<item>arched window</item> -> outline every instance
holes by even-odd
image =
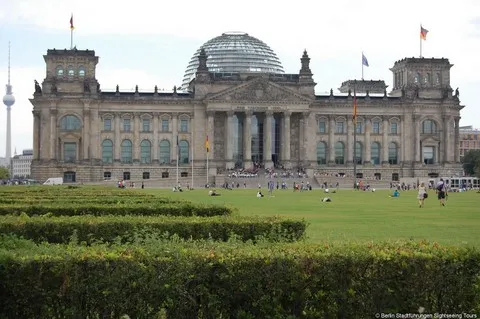
[[[317,163],[318,165],[322,165],[326,164],[326,160],[327,152],[326,143],[324,142],[319,142],[317,145]]]
[[[72,131],[75,130],[79,130],[81,129],[81,125],[80,121],[76,116],[72,115],[67,115],[63,117],[61,121],[61,125],[60,125],[62,130]]]
[[[434,134],[437,132],[436,123],[432,120],[426,120],[422,122],[422,133],[425,134]]]
[[[151,163],[151,142],[148,140],[143,140],[140,145],[141,151],[141,163]]]
[[[388,149],[389,159],[388,158],[389,164],[398,164],[398,148],[396,143],[392,142],[389,145]]]
[[[189,145],[188,141],[184,140],[181,140],[179,143],[179,163],[186,164],[190,163],[189,162]]]
[[[78,70],[78,74],[80,77],[84,77],[85,75],[85,67],[83,66],[79,66]]]
[[[113,163],[113,143],[112,141],[107,139],[102,142],[102,162],[105,163]]]
[[[159,145],[159,160],[161,164],[169,164],[171,160],[170,157],[170,142],[167,140],[162,140]]]
[[[63,66],[59,65],[56,68],[56,76],[62,77],[64,74],[64,70]]]
[[[123,142],[121,144],[121,162],[124,163],[132,163],[132,143],[131,141],[127,139],[128,140],[123,140]]]
[[[371,146],[371,163],[376,165],[380,164],[380,144],[377,142],[373,142]]]
[[[75,75],[75,71],[73,67],[74,66],[68,66],[68,76],[70,76],[70,77]]]
[[[416,74],[415,75],[414,82],[415,84],[419,84],[420,82],[421,75],[418,73]]]
[[[363,151],[363,147],[361,143],[360,142],[356,142],[355,149],[355,160],[357,164],[362,164],[363,160],[363,155],[362,157]]]
[[[435,83],[436,85],[440,85],[440,81],[441,77],[440,78],[440,73],[436,73],[435,78]]]
[[[344,164],[345,160],[344,155],[345,152],[344,145],[342,142],[337,142],[335,145],[335,163],[338,164]]]

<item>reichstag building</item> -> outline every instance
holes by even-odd
[[[245,33],[223,33],[208,41],[197,50],[188,64],[182,86],[167,93],[152,85],[152,92],[124,92],[117,86],[116,91],[102,91],[95,72],[98,59],[93,50],[48,50],[44,58],[46,65],[46,76],[42,83],[35,82],[35,92],[32,99],[34,122],[34,159],[32,163],[32,175],[39,180],[55,177],[64,177],[65,182],[89,182],[124,179],[135,181],[171,178],[176,174],[177,160],[181,178],[189,178],[192,174],[209,178],[213,181],[234,169],[254,169],[301,170],[310,176],[326,175],[353,176],[355,162],[357,177],[396,180],[403,178],[447,176],[461,172],[459,152],[459,122],[461,108],[458,89],[454,91],[450,84],[450,69],[453,65],[446,58],[404,58],[393,63],[391,70],[393,86],[388,91],[384,81],[347,80],[329,94],[317,95],[308,52],[299,53],[299,73],[286,74],[275,52],[263,42]],[[358,112],[355,143],[352,117],[354,88],[357,96]],[[210,151],[205,150],[207,136]]]

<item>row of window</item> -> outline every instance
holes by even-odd
[[[65,69],[63,65],[58,65],[56,68],[56,76],[61,77],[62,77],[66,74],[67,76],[72,77],[77,75],[83,78],[86,74],[86,68],[82,65],[81,65],[76,68],[72,65],[70,65]]]
[[[327,164],[328,152],[327,143],[323,142],[319,142],[317,145],[317,164],[322,165]],[[345,164],[345,151],[346,145],[342,142],[338,142],[334,144],[335,162],[337,164]],[[380,143],[376,142],[371,143],[371,150],[370,155],[372,164],[380,164],[381,160],[381,148]],[[391,164],[398,164],[398,148],[397,143],[391,142],[388,147],[388,162]],[[364,163],[364,149],[363,145],[360,141],[355,144],[355,160],[358,165]]]
[[[103,175],[104,180],[112,180],[112,178],[118,178],[118,176],[112,176],[112,173],[109,171],[105,171]],[[127,171],[122,173],[122,179],[125,180],[130,180],[131,178],[131,173]],[[145,179],[150,179],[150,172],[142,172],[142,179],[147,180]],[[168,178],[170,177],[169,172],[162,172],[161,174],[161,178]],[[188,177],[188,172],[181,172],[179,177]]]
[[[66,115],[61,119],[60,124],[60,129],[67,131],[73,131],[81,129],[81,123],[77,116],[71,115]],[[141,126],[141,132],[148,132],[152,131],[152,121],[149,119],[142,119]],[[189,132],[189,119],[179,119],[179,132]],[[114,126],[111,118],[106,118],[103,122],[103,131],[112,131]],[[128,118],[123,118],[123,131],[128,132],[132,131],[132,120]],[[161,119],[161,132],[170,132],[170,119]]]
[[[432,120],[423,120],[421,128],[421,134],[433,134],[437,133],[437,127],[436,123]],[[342,134],[346,134],[346,125],[345,121],[335,121],[335,133]],[[318,120],[318,133],[324,134],[328,134],[327,125],[327,121],[323,120]],[[381,134],[381,121],[372,121],[372,134]],[[389,126],[389,134],[398,134],[399,130],[398,123],[393,121]],[[357,122],[356,131],[359,135],[365,133],[364,122]]]

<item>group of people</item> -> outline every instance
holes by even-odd
[[[439,200],[441,206],[445,206],[446,202],[446,199],[448,195],[447,192],[447,188],[446,184],[443,179],[440,179],[435,188],[438,200]],[[423,182],[419,185],[418,189],[418,193],[417,197],[419,204],[419,208],[423,208],[424,207],[425,199],[429,197],[428,196],[427,188]]]

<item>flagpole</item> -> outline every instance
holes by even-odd
[[[72,51],[73,47],[73,30],[71,27],[71,37],[70,41],[71,40],[70,48]]]
[[[353,141],[354,147],[353,154],[354,182],[354,190],[356,190],[357,184],[356,180],[357,178],[356,156],[356,146],[357,134],[356,130],[357,126],[357,109],[356,102],[357,104],[356,97],[356,79],[354,82],[354,113],[353,117],[354,127],[354,137]]]
[[[422,56],[422,38],[421,34],[419,38],[420,42],[420,59]],[[422,25],[419,26],[421,26],[420,30],[422,31]]]
[[[206,183],[208,186],[209,182],[209,153],[207,149],[206,164]]]
[[[176,186],[174,187],[178,187],[179,179],[179,155],[180,149],[179,151],[178,135],[177,136],[177,142],[176,159]]]

